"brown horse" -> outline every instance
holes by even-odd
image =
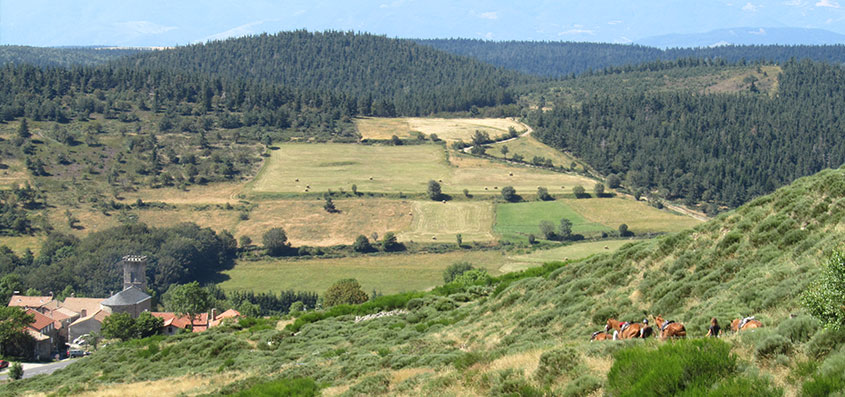
[[[754,329],[762,327],[763,325],[759,320],[753,319],[748,320],[742,327],[743,328],[739,329],[739,325],[742,319],[734,319],[731,323],[731,331],[735,332]]]
[[[684,325],[680,323],[672,322],[668,322],[659,315],[655,317],[655,323],[657,326],[657,328],[660,332],[660,336],[661,340],[665,340],[670,337],[677,338],[686,336],[686,331]]]
[[[640,323],[627,323],[627,326],[624,326],[625,323],[620,322],[617,320],[612,318],[607,320],[607,324],[605,328],[606,332],[613,328],[617,333],[618,339],[623,339],[640,338],[644,337],[644,330],[646,327]]]
[[[590,342],[591,341],[598,341],[611,340],[613,335],[603,331],[595,331],[591,336]]]

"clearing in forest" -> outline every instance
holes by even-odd
[[[542,143],[529,134],[510,141],[492,144],[487,150],[486,154],[499,158],[503,158],[512,159],[515,154],[522,156],[524,161],[531,162],[534,157],[542,157],[551,160],[554,166],[561,166],[569,168],[573,162],[577,162],[574,158],[564,153],[554,149]],[[501,151],[503,146],[507,146],[508,150],[507,155],[503,155]]]
[[[409,117],[410,118],[360,118],[355,120],[356,127],[363,139],[377,139],[382,140],[389,139],[394,135],[405,140],[412,137],[412,131],[423,133],[427,137],[435,133],[439,138],[448,142],[460,140],[469,141],[476,130],[488,133],[491,139],[508,133],[509,127],[513,127],[516,131],[520,132],[530,129],[526,125],[513,119],[505,118],[458,118],[454,119]]]
[[[538,186],[546,187],[551,194],[570,193],[574,185],[592,186],[596,181],[581,176],[556,172],[535,168],[508,165],[449,151],[449,160],[446,159],[447,151],[438,145],[431,144],[398,146],[347,144],[282,144],[271,156],[254,181],[249,184],[250,191],[260,194],[287,194],[322,193],[329,190],[349,192],[354,183],[359,192],[392,193],[426,193],[429,180],[439,181],[442,192],[451,195],[462,195],[465,188],[470,194],[497,195],[504,186],[513,186],[519,194],[536,194]]]

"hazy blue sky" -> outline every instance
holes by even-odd
[[[192,43],[241,35],[304,28],[311,30],[354,30],[407,38],[436,38],[459,37],[501,40],[551,40],[626,43],[650,36],[672,33],[695,33],[730,27],[796,27],[825,29],[845,35],[845,0],[788,0],[766,1],[729,0],[533,1],[474,0],[466,1],[432,0],[267,1],[169,0],[122,1],[118,0],[0,0],[0,44],[15,44],[39,46],[88,45],[165,46]]]

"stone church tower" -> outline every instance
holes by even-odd
[[[147,291],[146,270],[147,256],[131,255],[127,255],[122,258],[121,263],[123,267],[124,279],[123,288],[124,290],[132,286],[138,287],[143,291]]]

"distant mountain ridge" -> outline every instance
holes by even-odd
[[[688,48],[711,47],[727,45],[824,45],[845,44],[845,35],[822,29],[796,28],[748,27],[738,27],[734,28],[720,29],[702,33],[684,34],[669,34],[649,37],[636,41],[637,44],[661,48]]]

